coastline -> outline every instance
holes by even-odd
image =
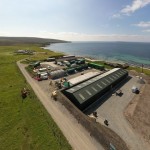
[[[135,67],[142,68],[142,64],[136,64],[123,61],[118,61],[116,60],[112,61],[114,60],[108,60],[106,61],[102,59],[97,59],[93,57],[89,56],[85,56],[75,55],[77,57],[82,57],[89,61],[96,62],[101,62],[99,61],[106,63],[121,64],[121,65],[126,64],[128,64],[130,68],[131,67]],[[71,55],[67,53],[54,50],[50,50],[56,53],[61,53],[65,55]],[[144,64],[143,66],[143,70],[144,69],[150,70],[150,66],[147,66],[147,68]]]
[[[137,65],[130,63],[123,62],[117,61],[108,61],[100,60],[88,57],[83,57],[87,60],[93,62],[97,62],[102,61],[106,63],[110,63],[123,64],[127,64],[131,67],[137,67],[142,68],[142,64],[140,65],[137,64]],[[147,69],[150,70],[150,67],[143,67],[143,69]],[[77,55],[77,57],[78,57],[78,56]],[[79,55],[79,57],[80,57],[80,56]]]
[[[106,63],[107,63],[122,64],[120,65],[124,64],[128,64],[129,66],[129,70],[136,70],[137,72],[141,72],[140,69],[142,69],[142,64],[137,64],[123,61],[113,60],[115,61],[110,60],[106,60],[108,61],[101,59],[97,59],[91,56],[75,55],[77,57],[82,57],[90,61],[97,62],[95,61],[100,62],[100,61]],[[59,51],[51,49],[50,49],[47,47],[42,47],[43,49],[55,52],[56,53],[62,53],[64,55],[71,55],[71,54],[64,52]],[[144,73],[146,70],[146,73],[144,74],[150,75],[150,65],[143,65]]]
[[[132,42],[130,43],[125,43],[107,42],[107,44],[106,44],[102,42],[86,42],[88,43],[82,42],[71,42],[73,43],[69,44],[62,43],[49,46],[46,46],[47,49],[52,50],[56,52],[60,52],[64,54],[73,55],[87,58],[91,58],[94,60],[103,61],[113,63],[117,63],[121,64],[126,63],[130,65],[130,66],[141,67],[142,67],[142,63],[144,66],[144,68],[150,69],[150,56],[149,49],[150,43],[149,46],[145,45],[142,44],[138,42],[136,44]]]

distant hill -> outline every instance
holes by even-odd
[[[39,45],[43,46],[53,43],[66,43],[67,41],[60,40],[54,39],[41,38],[31,37],[0,37],[0,44],[1,46],[10,45],[26,44],[41,44]]]

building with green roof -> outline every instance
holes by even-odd
[[[86,108],[97,100],[101,98],[101,97],[115,86],[117,85],[124,79],[128,76],[128,72],[126,70],[119,68],[115,68],[105,73],[92,78],[86,81],[73,86],[73,87],[65,89],[66,90],[62,91],[67,98],[71,101],[81,110],[87,109]]]

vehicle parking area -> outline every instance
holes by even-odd
[[[64,77],[68,80],[73,79],[74,79],[74,78],[82,76],[84,74],[90,73],[93,72],[91,73],[95,72],[99,74],[104,73],[101,71],[96,69],[90,68],[89,69],[83,70],[79,72],[73,73],[75,74],[70,74]],[[46,80],[41,81],[43,82],[39,82],[39,84],[45,91],[52,92],[55,88],[55,86],[54,86],[50,86],[49,84],[52,80],[53,84],[54,85],[55,83],[56,82],[61,80],[61,78],[57,78],[59,79],[50,80],[52,79]]]
[[[95,72],[99,73],[99,74],[104,72],[105,71],[101,71],[93,68],[88,67],[88,69],[84,69],[80,71],[76,71],[75,73],[71,73],[65,76],[67,80],[77,77],[81,75],[83,75],[90,72]],[[58,65],[53,62],[42,62],[41,65],[43,65],[41,66],[45,68],[50,67],[57,70],[58,69],[62,69],[65,67],[63,66]],[[59,80],[60,78],[56,79],[53,80]]]

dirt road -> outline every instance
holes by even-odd
[[[104,150],[102,146],[93,138],[90,135],[77,121],[65,108],[66,107],[62,106],[59,102],[56,102],[52,100],[51,99],[48,92],[46,93],[42,90],[37,81],[30,77],[30,75],[26,72],[25,67],[25,65],[20,63],[21,62],[17,62],[17,64],[22,73],[25,77],[27,81],[31,86],[37,96],[45,108],[52,117],[63,133],[74,150]]]

